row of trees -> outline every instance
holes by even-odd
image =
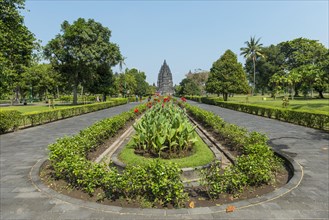
[[[299,96],[302,92],[305,96],[309,93],[313,94],[313,90],[317,91],[320,98],[324,98],[323,92],[329,89],[329,50],[322,44],[317,41],[304,38],[298,38],[290,41],[282,42],[276,45],[271,45],[267,47],[255,46],[255,44],[258,44],[259,40],[255,41],[255,38],[251,38],[250,42],[254,42],[253,47],[256,48],[257,53],[253,55],[242,48],[244,54],[247,58],[245,66],[245,69],[248,74],[248,78],[251,79],[252,72],[255,72],[253,82],[255,89],[263,93],[270,91],[274,97],[280,92],[290,93],[292,97]]]
[[[232,51],[228,50],[216,61],[213,64],[208,74],[206,71],[199,73],[189,73],[176,88],[176,93],[180,95],[200,95],[204,89],[207,93],[222,94],[225,101],[229,94],[240,93],[249,93],[262,92],[260,93],[270,92],[274,98],[281,92],[288,93],[293,97],[299,96],[302,92],[305,96],[311,92],[313,98],[313,90],[318,92],[320,98],[324,98],[323,92],[328,91],[329,85],[329,50],[316,40],[312,40],[300,38],[265,47],[260,43],[260,39],[255,40],[255,37],[251,37],[250,41],[245,42],[246,47],[241,48],[241,54],[247,59],[244,67],[237,61],[237,57]]]
[[[0,8],[0,68],[1,72],[0,79],[0,92],[3,99],[14,91],[16,100],[20,98],[25,99],[28,94],[42,98],[47,96],[47,94],[55,95],[62,94],[71,94],[73,91],[73,103],[77,105],[78,97],[78,90],[84,93],[99,94],[103,94],[103,101],[109,95],[136,95],[143,96],[153,91],[155,87],[147,85],[145,72],[141,72],[136,69],[126,69],[125,72],[113,74],[111,67],[119,65],[121,69],[124,62],[124,58],[121,53],[118,45],[110,41],[111,35],[111,31],[100,23],[90,19],[86,20],[82,18],[78,19],[71,24],[66,21],[62,22],[60,33],[50,40],[43,49],[32,34],[24,24],[24,18],[20,14],[20,10],[24,10],[24,0],[6,0],[1,3]],[[51,62],[48,64],[40,64],[41,59],[46,59]]]

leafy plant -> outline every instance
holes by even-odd
[[[134,126],[136,133],[133,137],[137,150],[147,152],[153,155],[160,157],[164,152],[168,152],[170,156],[177,154],[180,155],[185,152],[185,153],[192,149],[193,145],[197,140],[194,131],[195,127],[192,126],[185,115],[184,111],[177,106],[176,106],[171,102],[165,101],[162,103],[157,103],[147,111],[139,123]]]

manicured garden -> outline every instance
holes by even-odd
[[[281,101],[281,107],[272,107],[279,103],[274,102],[273,106],[264,104],[269,102],[264,101],[261,102],[261,104],[251,104],[245,101],[246,102],[223,101],[223,99],[219,97],[211,97],[191,96],[187,96],[187,98],[198,102],[202,102],[208,104],[216,105],[222,107],[234,110],[262,116],[300,125],[325,130],[329,130],[329,112],[314,109],[310,110],[299,110],[289,109],[290,101],[286,99]],[[326,109],[327,107],[324,103],[328,100],[321,100],[319,105]],[[309,106],[309,104],[305,102],[300,105],[303,106]]]
[[[107,102],[98,103],[82,105],[75,106],[75,105],[56,108],[52,108],[38,111],[34,111],[22,112],[18,110],[4,108],[0,110],[0,115],[1,119],[0,124],[0,134],[5,132],[12,131],[29,126],[33,126],[50,122],[91,112],[127,103],[127,99],[123,98],[117,98]],[[26,108],[24,106],[17,108]],[[36,109],[42,109],[37,106]]]
[[[316,111],[323,111],[324,113],[328,113],[329,111],[329,99],[305,98],[301,97],[296,97],[292,100],[289,96],[289,105],[285,108],[288,109],[295,110]],[[265,96],[260,96],[235,95],[234,97],[230,97],[228,101],[228,102],[241,103],[245,103],[258,105],[266,107],[274,107],[281,108],[283,103],[282,98],[283,100],[284,96],[280,96],[275,99],[274,99],[269,96],[263,95]]]
[[[272,190],[285,184],[288,180],[288,171],[284,168],[282,160],[278,158],[267,144],[266,136],[255,132],[249,133],[244,129],[227,123],[214,114],[189,105],[184,102],[178,102],[169,98],[156,97],[154,101],[139,106],[112,118],[103,120],[82,131],[76,136],[63,138],[49,146],[50,153],[49,160],[43,168],[41,174],[42,178],[48,185],[69,195],[78,195],[86,200],[97,201],[106,204],[133,207],[156,207],[160,208],[181,207],[194,207],[196,202],[199,206],[214,205],[252,197]],[[186,118],[186,112],[209,129],[216,132],[219,141],[229,150],[236,153],[235,164],[223,169],[218,161],[214,160],[209,168],[200,172],[202,177],[199,187],[185,187],[180,177],[182,165],[176,164],[177,160],[192,161],[188,166],[201,165],[196,163],[207,154],[205,163],[209,163],[213,158],[207,151],[194,131],[194,128]],[[115,134],[128,122],[135,119],[146,110],[139,122],[134,125],[136,132],[126,148],[129,152],[127,158],[133,161],[138,157],[143,158],[136,162],[127,163],[127,167],[121,172],[115,167],[100,163],[93,162],[87,159],[89,154],[110,138],[116,138]]]

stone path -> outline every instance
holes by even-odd
[[[132,209],[116,207],[105,207],[97,204],[91,205],[79,200],[54,195],[43,190],[39,191],[34,185],[30,178],[31,168],[39,161],[47,156],[47,145],[54,142],[59,137],[76,134],[82,129],[103,118],[110,117],[132,108],[136,104],[133,103],[75,117],[7,134],[0,136],[1,188],[1,202],[0,207],[1,219],[328,219],[328,152],[329,134],[320,131],[256,116],[220,108],[213,106],[191,102],[193,104],[214,112],[222,117],[227,121],[247,128],[247,129],[265,132],[270,138],[270,142],[275,148],[283,151],[292,157],[303,166],[304,178],[297,188],[279,198],[254,205],[252,199],[247,207],[228,214],[215,208],[205,208],[170,210],[138,209]]]

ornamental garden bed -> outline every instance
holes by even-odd
[[[164,156],[162,160],[166,160],[173,155],[189,156],[194,150],[194,144],[199,141],[194,132],[194,127],[188,124],[187,128],[180,126],[185,123],[182,118],[170,116],[172,120],[168,123],[161,119],[159,112],[153,113],[158,107],[158,111],[171,111],[180,109],[169,98],[162,100],[158,98],[153,103],[139,106],[135,109],[110,119],[102,121],[93,126],[82,131],[77,136],[63,138],[50,146],[50,158],[42,167],[40,171],[41,178],[46,185],[59,192],[75,198],[102,203],[103,204],[128,207],[151,208],[168,208],[216,206],[244,199],[257,197],[265,193],[271,192],[287,183],[289,179],[289,171],[266,144],[267,140],[265,136],[257,133],[249,133],[242,129],[226,123],[212,113],[184,104],[188,114],[216,132],[223,145],[227,143],[228,149],[238,152],[235,164],[222,169],[220,162],[213,162],[209,168],[201,172],[201,178],[200,186],[192,186],[184,187],[179,175],[181,171],[177,164],[171,162],[165,163],[158,159],[154,159],[146,165],[136,164],[127,166],[124,171],[120,172],[116,169],[105,164],[97,164],[89,160],[97,157],[105,150],[107,145],[115,140],[118,136],[117,131],[121,129],[138,114],[149,108],[145,115],[151,120],[156,119],[157,124],[153,127],[143,120],[135,125],[136,133],[130,146],[134,145],[134,149],[138,156],[146,153],[148,158]],[[182,140],[178,137],[173,137],[180,132],[185,132],[186,141]],[[162,136],[158,135],[150,135],[149,139],[142,136],[151,132],[161,132]],[[161,139],[161,137],[168,137],[170,141]],[[144,133],[144,127],[151,130]],[[163,127],[167,129],[167,133],[163,132]]]

